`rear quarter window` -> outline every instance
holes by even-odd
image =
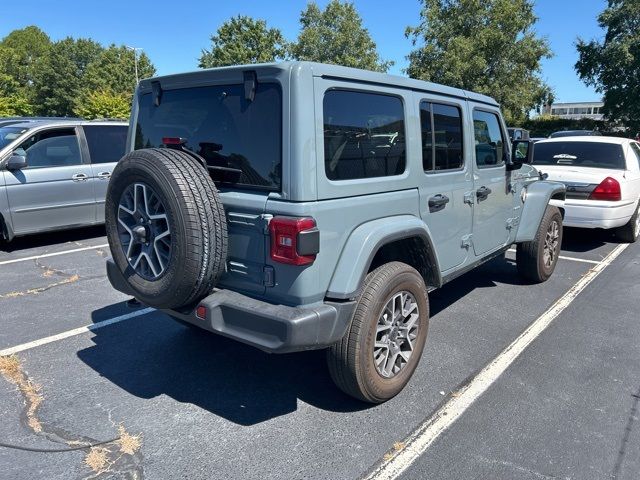
[[[94,126],[84,126],[83,128],[89,149],[91,161],[92,164],[115,163],[124,155],[126,146],[126,140],[128,127],[123,125],[105,126],[99,124]]]
[[[562,141],[560,142],[538,143],[535,145],[533,162],[534,165],[562,165],[595,168],[618,169],[625,169],[625,162],[623,150],[621,144],[573,141],[569,142]]]
[[[343,180],[382,177],[398,175],[404,172],[406,163],[404,110],[402,101],[399,97],[383,94],[342,90],[330,90],[325,93],[323,104],[324,134],[324,159],[326,176],[331,180]]]

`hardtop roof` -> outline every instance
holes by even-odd
[[[286,62],[242,65],[205,69],[189,72],[160,76],[142,80],[139,85],[143,88],[149,88],[151,81],[158,81],[162,84],[167,81],[178,84],[182,84],[190,78],[203,81],[213,73],[218,72],[253,70],[258,71],[272,69],[301,73],[308,70],[313,76],[339,79],[398,88],[436,93],[469,100],[494,106],[499,105],[492,97],[465,90],[425,81],[413,79],[406,77],[335,65],[303,61],[294,61]]]

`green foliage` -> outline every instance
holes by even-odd
[[[393,62],[381,60],[377,52],[376,46],[367,29],[363,27],[362,20],[353,3],[336,0],[331,0],[322,11],[315,2],[310,2],[301,14],[300,21],[302,28],[296,43],[291,46],[292,57],[298,60],[306,60],[347,66],[382,72],[386,72]]]
[[[131,97],[136,86],[134,52],[124,46],[117,46],[113,44],[101,51],[97,58],[87,66],[83,81],[85,91],[104,90],[110,90],[116,93],[126,93]],[[139,79],[155,76],[155,68],[146,54],[142,53],[137,57]]]
[[[40,68],[35,74],[33,87],[34,93],[34,103],[37,107],[36,111],[39,115],[58,116],[69,116],[73,115],[76,100],[84,84],[85,74],[89,65],[96,61],[103,49],[98,43],[88,39],[75,39],[68,37],[53,44],[47,57],[40,64]]]
[[[129,117],[131,106],[131,95],[125,92],[115,92],[110,89],[102,89],[89,92],[80,99],[74,112],[77,115],[87,119],[106,118],[116,118],[125,119]]]
[[[568,119],[555,116],[546,115],[524,120],[520,126],[530,131],[530,137],[547,137],[554,132],[564,130],[599,130],[603,135],[616,136],[626,136],[628,132],[620,129],[610,122],[586,118],[578,119]]]
[[[587,42],[579,38],[577,45],[579,59],[575,66],[580,77],[588,85],[594,86],[597,91],[604,94],[604,112],[610,119],[621,121],[634,131],[640,131],[640,2],[636,0],[609,0],[608,6],[598,17],[599,24],[606,32],[603,42],[594,40]]]
[[[544,102],[549,90],[540,77],[541,59],[550,57],[551,53],[546,39],[538,38],[533,28],[536,21],[531,0],[422,0],[421,22],[418,26],[406,28],[406,34],[417,48],[408,55],[410,63],[407,72],[411,77],[435,82],[493,96],[501,105],[508,122],[515,123],[524,119],[529,111]]]
[[[33,115],[34,111],[33,107],[25,97],[18,94],[7,96],[0,96],[0,117],[21,116],[26,116]]]
[[[41,59],[45,58],[49,51],[51,44],[49,37],[40,29],[35,26],[27,26],[29,27],[13,31],[0,41],[0,51],[4,51],[3,56],[11,61],[6,61],[1,64],[2,68],[0,75],[8,76],[14,80],[16,84],[26,92],[32,83]]]
[[[275,28],[268,28],[265,20],[255,20],[250,17],[241,15],[232,18],[223,24],[211,38],[212,45],[210,50],[203,50],[199,62],[199,68],[209,68],[222,66],[272,62],[287,57],[287,43],[279,30]]]

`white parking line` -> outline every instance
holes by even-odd
[[[89,250],[96,249],[104,248],[110,246],[107,244],[103,244],[101,245],[91,246],[51,253],[33,256],[2,261],[0,261],[0,266],[5,265],[26,261],[68,254]]]
[[[0,350],[0,356],[6,356],[21,352],[61,340],[99,329],[117,323],[155,311],[155,308],[147,307],[147,308],[102,321],[97,323],[81,327],[23,344]]]
[[[598,261],[573,257],[561,255],[557,257],[560,259],[573,261],[586,263],[593,264],[597,265],[601,263],[601,261]],[[517,249],[509,249],[508,252],[510,252],[515,253]]]
[[[424,453],[434,441],[468,409],[500,376],[537,337],[556,319],[590,283],[630,245],[621,243],[600,262],[588,272],[556,302],[527,328],[522,334],[487,365],[481,372],[411,434],[404,443],[405,448],[400,451],[387,461],[383,461],[376,469],[367,476],[364,480],[389,480],[396,479]]]

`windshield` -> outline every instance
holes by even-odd
[[[258,83],[253,102],[246,99],[243,85],[212,86],[169,90],[163,91],[160,105],[155,107],[151,93],[139,96],[139,108],[135,136],[135,149],[162,147],[162,137],[180,137],[186,139],[186,147],[202,156],[210,166],[236,169],[242,172],[236,184],[277,191],[281,188],[282,112],[281,92],[278,85],[271,83]]]
[[[0,149],[1,149],[8,145],[21,135],[28,130],[27,128],[13,127],[0,127]]]
[[[568,165],[595,168],[624,169],[625,165],[624,156],[621,144],[589,142],[574,142],[562,141],[560,142],[547,142],[537,143],[534,150],[533,165]]]

